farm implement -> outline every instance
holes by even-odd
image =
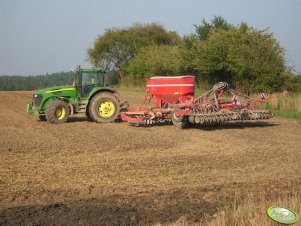
[[[147,80],[146,87],[145,101],[146,107],[142,108],[123,108],[121,112],[121,119],[128,122],[131,126],[144,126],[160,124],[173,124],[181,128],[185,128],[191,124],[205,126],[226,124],[226,122],[238,120],[250,120],[269,119],[274,116],[269,110],[262,110],[258,107],[257,103],[263,102],[267,100],[264,94],[261,94],[259,99],[253,99],[246,95],[231,89],[228,84],[224,82],[220,82],[214,85],[212,89],[198,97],[194,97],[195,89],[195,76],[177,76],[175,77],[152,77]],[[155,102],[156,107],[147,107],[153,99]]]
[[[55,124],[65,123],[72,114],[84,113],[90,120],[100,123],[106,123],[123,120],[134,126],[145,126],[159,124],[173,124],[183,128],[191,124],[204,125],[204,126],[224,124],[229,121],[240,120],[249,120],[268,119],[273,117],[272,113],[266,110],[260,110],[256,104],[267,100],[263,94],[257,99],[253,99],[230,88],[227,83],[221,82],[214,85],[212,89],[201,96],[195,98],[195,76],[151,77],[146,82],[145,107],[139,108],[130,108],[126,102],[121,105],[115,90],[105,84],[106,79],[105,75],[106,71],[102,68],[91,68],[85,69],[78,67],[73,71],[74,77],[74,81],[72,85],[52,87],[37,91],[33,95],[33,99],[27,103],[27,112],[32,115],[38,115],[40,120]],[[155,101],[155,107],[150,107],[152,101]]]

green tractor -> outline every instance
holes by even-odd
[[[120,102],[116,95],[116,90],[105,85],[105,70],[101,68],[96,68],[84,69],[79,66],[74,70],[72,70],[74,74],[74,80],[73,85],[60,86],[48,88],[40,90],[33,94],[33,100],[28,103],[27,108],[27,112],[32,115],[39,115],[40,120],[47,121],[50,123],[58,124],[66,122],[69,116],[78,113],[84,113],[90,120],[97,122],[112,122],[118,120],[120,116]]]

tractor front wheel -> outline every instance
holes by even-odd
[[[113,122],[117,120],[119,118],[120,110],[120,103],[117,97],[112,93],[107,92],[103,92],[103,93],[96,94],[92,99],[90,104],[89,105],[89,115],[93,121],[100,123],[100,122],[105,123]]]
[[[69,115],[69,111],[67,103],[61,100],[56,100],[54,101],[48,105],[45,112],[47,121],[50,123],[57,124],[65,123],[67,120]]]

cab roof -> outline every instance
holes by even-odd
[[[105,73],[106,71],[105,69],[101,68],[79,68],[78,71],[84,73]]]

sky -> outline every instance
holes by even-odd
[[[203,19],[210,21],[216,16],[223,16],[230,24],[239,25],[242,21],[257,29],[268,29],[286,50],[286,65],[294,67],[297,72],[301,72],[301,0],[176,0],[91,0],[0,0],[0,75],[34,75],[64,71],[79,65],[86,68],[91,66],[87,60],[87,49],[92,47],[96,38],[104,33],[106,29],[114,27],[128,27],[136,23],[150,23],[154,22],[163,25],[166,30],[175,31],[182,36],[194,33],[194,24],[200,25]]]

